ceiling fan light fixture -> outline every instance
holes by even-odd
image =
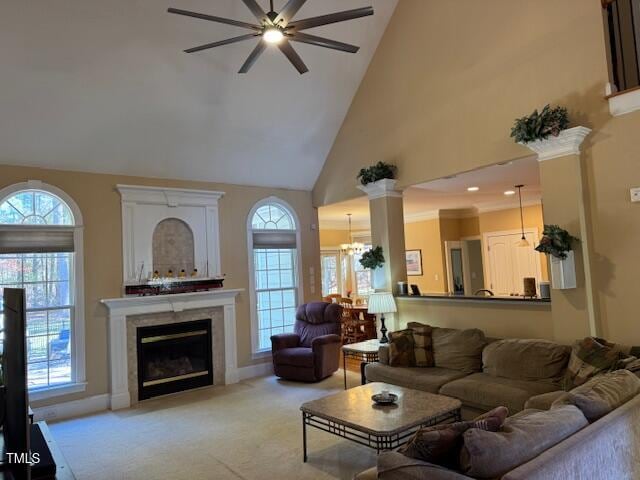
[[[279,28],[275,27],[269,27],[264,30],[262,36],[264,41],[270,44],[278,44],[283,40],[284,36],[283,32]]]

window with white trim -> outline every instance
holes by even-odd
[[[354,254],[352,258],[353,272],[353,282],[355,295],[359,297],[367,297],[373,290],[372,271],[363,267],[360,262],[363,254]],[[372,246],[367,244],[365,247],[364,251],[368,251],[371,250]]]
[[[298,269],[298,234],[296,222],[293,214],[288,207],[276,200],[258,203],[252,212],[249,235],[250,251],[252,255],[253,288],[254,306],[254,351],[265,351],[271,349],[270,337],[276,334],[292,332],[295,321],[295,314],[298,303],[299,278]]]
[[[5,287],[25,289],[27,311],[27,353],[28,385],[30,390],[46,389],[76,382],[75,367],[74,325],[76,288],[75,283],[74,233],[75,219],[70,207],[61,198],[47,191],[35,189],[27,189],[11,193],[7,198],[0,198],[0,296]],[[0,304],[0,321],[4,321],[2,309]]]

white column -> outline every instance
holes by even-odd
[[[128,382],[128,363],[127,340],[126,315],[117,313],[111,315],[109,319],[109,339],[110,365],[111,363],[110,374],[111,389],[110,396],[110,406],[111,410],[115,410],[129,407],[131,403]]]

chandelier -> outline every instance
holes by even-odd
[[[341,254],[346,255],[352,256],[361,254],[364,250],[364,244],[359,242],[352,242],[350,243],[340,244]],[[349,230],[349,239],[351,240],[353,239],[352,234],[352,213],[347,214],[348,218]]]

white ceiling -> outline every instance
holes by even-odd
[[[194,54],[182,53],[187,48],[247,33],[244,29],[166,13],[169,6],[251,22],[256,19],[240,0],[28,0],[4,2],[0,23],[0,146],[0,163],[38,166],[74,170],[304,189],[311,190],[398,0],[309,0],[295,18],[303,18],[370,5],[375,8],[375,16],[313,29],[310,33],[362,46],[360,52],[354,55],[295,42],[294,46],[311,71],[301,77],[278,50],[270,47],[246,76],[236,73],[254,46],[255,39]],[[286,1],[276,0],[277,11]],[[266,0],[258,0],[266,8]]]
[[[480,211],[487,211],[518,207],[518,195],[505,196],[503,192],[514,189],[515,184],[524,184],[522,195],[524,204],[540,203],[541,197],[538,160],[530,157],[505,164],[492,166],[470,172],[462,173],[452,178],[445,178],[413,186],[404,191],[404,212],[406,221],[415,221],[436,216],[441,210],[457,210],[476,209]],[[319,220],[322,228],[347,228],[347,213],[352,213],[354,228],[369,228],[369,207],[367,198],[363,196],[355,199],[319,208]],[[478,192],[468,192],[467,187],[480,187]]]

